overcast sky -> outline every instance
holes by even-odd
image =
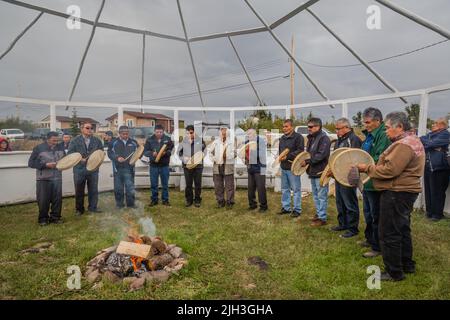
[[[67,30],[65,19],[45,14],[35,25],[0,62],[0,95],[64,100],[68,98],[72,84],[92,27],[84,24],[80,30]],[[292,34],[296,42],[296,57],[329,98],[334,99],[388,93],[387,89],[362,66],[338,67],[359,62],[305,11],[274,30],[285,45],[289,47]],[[370,30],[366,27],[367,7],[377,2],[367,0],[321,0],[310,8],[367,61],[371,61],[402,53],[444,40],[441,36],[381,6],[381,30]],[[140,100],[140,69],[142,36],[133,34],[98,28],[92,44],[73,101],[130,102]],[[145,99],[150,105],[201,106],[197,95],[185,98],[167,98],[197,92],[186,43],[148,37],[145,74]],[[249,35],[234,37],[235,44],[253,80],[273,79],[256,84],[257,90],[267,105],[289,104],[289,71],[289,63],[286,55],[267,32]],[[372,64],[374,68],[399,90],[411,90],[450,82],[450,40],[414,54]],[[175,0],[107,0],[100,21],[124,26],[149,30],[184,37]],[[181,0],[188,34],[193,36],[262,26],[242,0]],[[207,90],[236,85],[247,82],[245,77],[227,38],[193,43],[192,48],[202,89]],[[0,1],[0,55],[38,12]],[[395,3],[445,28],[450,31],[450,0],[394,0]],[[254,106],[257,100],[249,85],[230,90],[220,90],[203,95],[207,106]],[[298,6],[306,0],[250,0],[269,24]],[[26,2],[65,12],[68,5],[79,5],[83,18],[94,20],[101,0],[22,0]],[[0,118],[19,113],[25,119],[38,120],[48,113],[48,108],[21,105],[18,110],[15,105],[0,102]],[[296,69],[296,103],[318,101],[322,99]],[[436,117],[450,113],[450,91],[431,96],[430,117]],[[79,108],[79,115],[93,116],[101,122],[117,110],[92,110]],[[371,104],[382,108],[384,112],[403,108],[401,101],[396,99]],[[322,107],[312,112],[327,119],[340,115],[340,111]],[[208,120],[228,120],[228,113],[208,113]],[[188,122],[201,117],[201,112],[179,115]],[[349,106],[351,114],[370,104],[357,104]],[[69,115],[64,109],[57,110],[58,115]],[[418,102],[420,98],[410,98],[409,102]],[[238,121],[244,113],[237,115]]]

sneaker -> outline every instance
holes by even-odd
[[[290,216],[290,217],[295,218],[299,218],[301,216],[301,212],[295,211],[293,211],[291,215]]]
[[[327,221],[319,219],[311,223],[311,226],[314,227],[318,227],[323,226],[327,224]]]
[[[283,209],[277,214],[282,215],[287,214],[291,214],[291,211],[288,211],[284,209]]]
[[[368,258],[373,258],[378,256],[381,255],[381,252],[377,251],[370,250],[372,251],[365,252],[363,255],[363,257]]]
[[[48,226],[49,224],[49,222],[47,221],[41,221],[43,222],[39,222],[39,226],[44,227],[44,226]]]
[[[254,210],[258,208],[257,206],[250,206],[249,205],[248,210]]]
[[[199,202],[195,202],[194,205],[195,207],[199,208],[201,205],[201,203]]]
[[[191,202],[186,202],[185,205],[185,207],[190,207],[194,204]]]
[[[84,212],[77,210],[75,213],[76,216],[81,216],[85,213]]]
[[[266,213],[268,210],[268,208],[260,208],[259,211],[261,213]]]
[[[234,204],[232,203],[227,203],[226,205],[226,209],[229,210],[231,210],[232,209]]]
[[[158,202],[156,201],[151,201],[151,204],[150,202],[149,207],[152,207],[158,205]]]
[[[350,231],[348,231],[344,233],[339,236],[341,238],[349,238],[353,237],[357,235],[358,234]]]
[[[346,230],[346,228],[342,226],[335,226],[329,229],[332,231],[336,231],[337,232]]]

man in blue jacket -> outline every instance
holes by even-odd
[[[76,211],[76,215],[80,216],[80,215],[84,214],[84,200],[86,183],[88,190],[88,211],[92,213],[98,213],[102,211],[97,208],[98,200],[98,185],[99,169],[91,172],[87,171],[86,166],[88,157],[96,150],[103,150],[103,144],[101,140],[93,135],[93,127],[91,123],[87,122],[81,125],[81,134],[71,140],[69,145],[68,154],[79,152],[82,156],[82,160],[73,169],[73,173],[75,188]]]
[[[247,165],[248,177],[248,192],[249,210],[253,210],[257,208],[258,204],[256,201],[256,189],[258,193],[259,208],[260,206],[259,212],[263,213],[267,211],[268,209],[266,190],[266,156],[267,148],[266,141],[262,137],[258,136],[255,129],[249,129],[247,132],[246,144],[252,141],[256,141],[258,147],[254,148],[247,148],[245,155],[245,164]]]
[[[35,147],[29,159],[28,167],[36,169],[36,197],[39,209],[38,223],[42,226],[48,225],[50,223],[61,223],[62,193],[62,172],[56,169],[56,163],[65,156],[64,149],[58,146],[58,133],[52,131],[47,134],[47,141]]]
[[[135,198],[134,165],[129,164],[130,158],[137,148],[138,144],[136,140],[129,138],[129,128],[126,126],[119,126],[119,137],[111,142],[108,148],[108,156],[111,160],[113,165],[114,179],[114,193],[116,202],[116,206],[119,210],[124,207],[124,195],[126,199],[126,206],[130,208],[135,208]]]
[[[433,123],[431,132],[426,135],[421,137],[421,141],[424,146],[426,154],[426,159],[424,177],[426,208],[426,216],[433,221],[438,221],[445,217],[443,213],[446,196],[446,191],[449,185],[450,167],[447,159],[448,155],[450,140],[450,133],[448,130],[448,121],[444,118],[440,118]]]
[[[152,191],[150,207],[158,204],[158,183],[160,177],[162,188],[162,204],[168,206],[170,205],[169,200],[169,190],[168,186],[170,174],[169,165],[174,145],[170,137],[164,134],[164,127],[161,125],[156,125],[154,134],[146,139],[144,150],[144,155],[150,159],[150,166],[149,170],[151,186],[151,193]],[[159,152],[166,144],[166,148],[158,162],[155,161]]]

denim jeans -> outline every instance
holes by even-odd
[[[357,193],[356,188],[352,188],[344,186],[338,183],[335,184],[336,194],[336,205],[338,213],[338,220],[339,226],[343,227],[348,230],[354,234],[358,234],[359,214],[359,209]]]
[[[127,207],[133,207],[135,204],[135,195],[134,172],[134,168],[127,167],[125,168],[116,168],[116,172],[114,174],[114,191],[116,203],[116,207],[124,207],[124,195],[126,198],[126,203]]]
[[[363,191],[363,207],[364,215],[366,223],[365,236],[367,241],[371,246],[373,251],[377,251],[380,252],[379,233],[378,228],[380,212],[380,197],[381,193],[377,191]]]
[[[169,166],[150,166],[150,171],[151,193],[152,191],[151,200],[153,202],[158,202],[158,183],[160,178],[161,182],[162,192],[162,202],[169,202],[169,193],[168,186],[170,174]]]
[[[293,199],[294,204],[293,209],[296,212],[301,213],[301,181],[300,176],[296,176],[289,170],[281,169],[281,183],[282,199],[281,197],[282,208],[286,211],[291,211],[291,190],[294,192]]]
[[[316,213],[319,219],[323,221],[327,221],[327,213],[328,191],[328,185],[324,187],[320,187],[320,178],[310,178],[312,189],[313,198],[316,209]]]

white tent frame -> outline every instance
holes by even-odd
[[[393,93],[398,93],[398,90],[377,72],[354,50],[309,8],[321,0],[310,0],[306,1],[287,14],[269,25],[251,3],[247,0],[243,0],[264,27],[257,27],[249,29],[245,29],[229,32],[212,34],[194,37],[189,37],[187,31],[185,22],[180,4],[180,0],[176,0],[181,22],[183,28],[184,38],[177,37],[172,35],[99,22],[100,17],[105,4],[105,0],[101,0],[100,8],[94,21],[86,19],[80,19],[81,23],[92,25],[92,29],[91,34],[81,60],[68,100],[72,101],[84,63],[90,48],[97,27],[98,28],[104,28],[120,31],[138,34],[142,34],[143,38],[143,46],[141,76],[141,105],[143,102],[144,97],[143,88],[144,81],[145,45],[145,36],[152,36],[177,41],[181,41],[186,43],[197,87],[199,99],[204,110],[205,104],[202,94],[201,86],[195,63],[193,54],[191,48],[191,43],[226,37],[228,38],[237,56],[251,87],[259,100],[259,96],[231,40],[231,36],[235,36],[265,32],[269,32],[273,39],[283,50],[295,64],[305,77],[312,85],[320,96],[326,101],[330,100],[308,73],[302,67],[297,60],[282,43],[273,30],[298,14],[304,11],[308,12],[312,16],[371,73],[386,87]],[[16,0],[0,0],[6,3],[41,12],[12,42],[6,51],[0,56],[0,60],[10,53],[18,41],[23,37],[26,32],[34,26],[44,13],[68,19],[71,15],[54,10]],[[420,25],[429,29],[450,40],[450,32],[439,26],[387,0],[375,0],[380,4]],[[402,95],[398,97],[405,103],[407,102]],[[333,108],[333,103],[329,105]]]

